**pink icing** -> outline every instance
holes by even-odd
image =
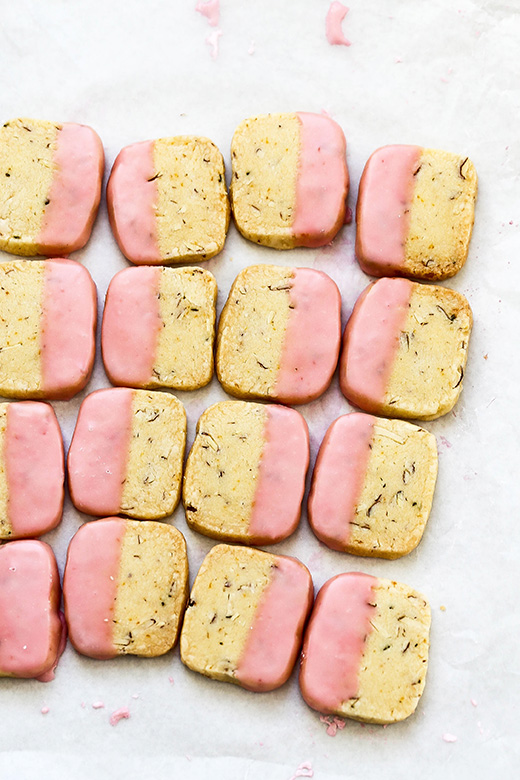
[[[58,665],[59,661],[65,650],[67,642],[67,627],[64,614],[61,610],[58,613],[60,621],[61,630],[57,654],[52,666],[42,674],[37,677],[38,681],[43,682],[50,682],[55,679],[55,672]]]
[[[108,518],[90,523],[81,527],[70,542],[65,570],[63,588],[65,611],[71,642],[78,651],[93,658],[108,659],[116,656],[117,652],[112,640],[113,634],[113,617],[122,544],[126,526],[125,521],[117,518]]]
[[[293,668],[300,645],[303,628],[312,604],[313,592],[311,576],[305,566],[295,559],[283,556],[277,556],[271,580],[262,596],[254,617],[254,621],[236,671],[236,677],[243,687],[257,691],[267,691],[279,687],[287,680]]]
[[[292,409],[276,405],[266,407],[267,418],[264,427],[264,445],[258,474],[252,514],[249,526],[249,532],[255,544],[267,544],[276,542],[289,536],[296,528],[300,518],[301,504],[305,488],[305,477],[309,462],[309,440],[307,424],[302,416]]]
[[[378,413],[385,396],[394,361],[399,345],[400,333],[406,319],[413,287],[412,283],[405,279],[383,278],[369,286],[358,299],[345,329],[340,367],[340,386],[347,399],[367,411]]]
[[[156,217],[155,209],[158,201],[158,194],[153,156],[154,141],[145,141],[122,148],[114,163],[107,186],[107,205],[111,227],[117,242],[124,255],[134,264],[154,264],[162,262],[158,244]]]
[[[97,391],[89,395],[82,403],[68,457],[68,472],[70,493],[74,504],[79,510],[97,516],[116,514],[120,511],[122,493],[126,473],[132,426],[132,413],[133,391],[125,388],[111,388]]]
[[[296,183],[295,213],[292,228],[293,235],[297,238],[298,245],[310,247],[318,247],[329,243],[338,231],[344,221],[349,180],[346,159],[346,144],[344,135],[339,125],[327,116],[309,113],[297,113],[300,124],[300,145],[299,168]]]
[[[341,331],[340,317],[341,311],[341,300],[339,290],[331,278],[321,271],[305,268],[296,268],[292,279],[290,293],[290,312],[283,344],[279,372],[272,397],[285,403],[305,403],[316,398],[324,392],[330,383],[338,360]]]
[[[55,559],[50,547],[42,542],[31,540],[11,542],[0,547],[0,668],[4,673],[26,678],[37,677],[52,668],[57,658],[61,632],[61,624],[58,612],[60,593],[59,575]]]
[[[162,326],[160,315],[159,292],[161,270],[157,268],[141,267],[139,268],[128,268],[116,274],[109,286],[106,299],[102,328],[102,349],[104,365],[111,382],[115,384],[139,387],[147,386],[152,377],[159,331]]]
[[[110,716],[109,721],[111,726],[116,726],[120,720],[125,719],[130,719],[130,712],[128,708],[119,708],[113,712]]]
[[[8,517],[11,524],[13,537],[37,536],[54,528],[61,518],[64,495],[64,453],[60,428],[52,407],[42,403],[28,401],[8,404],[6,432],[4,443],[4,454],[8,501]]]
[[[58,133],[56,150],[53,159],[56,170],[48,197],[49,202],[45,209],[40,233],[36,240],[40,250],[45,255],[64,254],[78,249],[84,246],[89,238],[100,201],[101,188],[104,166],[104,152],[100,138],[90,127],[66,122]]]
[[[343,550],[351,535],[351,524],[363,485],[370,456],[370,448],[375,418],[369,415],[357,413],[342,416],[332,423],[327,432],[320,448],[316,463],[308,505],[309,521],[314,532],[319,539],[333,549]]]
[[[361,266],[367,273],[378,276],[394,273],[401,268],[405,257],[405,245],[410,223],[410,210],[415,182],[414,173],[417,169],[422,150],[419,146],[396,145],[384,147],[374,152],[366,164],[360,183],[356,217],[357,225],[356,254]]]
[[[92,370],[95,352],[95,334],[97,318],[97,308],[96,289],[89,272],[75,261],[61,259],[45,261],[41,349],[42,389],[48,399],[69,399],[83,388],[87,383]]]
[[[220,0],[208,0],[208,2],[198,2],[195,7],[195,10],[201,15],[206,17],[210,26],[217,27],[220,19]]]
[[[375,610],[373,603],[373,589],[377,584],[377,578],[361,573],[345,573],[332,578],[322,587],[318,595],[304,639],[300,677],[300,686],[305,701],[316,710],[332,715],[342,703],[358,695],[358,676],[366,639],[372,630],[371,619]]]
[[[327,13],[326,22],[326,35],[328,42],[332,45],[343,45],[350,46],[351,42],[344,36],[341,25],[344,18],[350,9],[344,6],[339,2],[336,1],[332,2]]]

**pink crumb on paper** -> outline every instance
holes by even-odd
[[[452,447],[452,443],[445,437],[441,435],[440,437],[439,435],[439,439],[442,445],[446,447],[448,449]]]
[[[473,698],[471,698],[470,701],[473,707],[477,707],[478,705],[477,701]]]
[[[345,37],[342,30],[342,21],[350,9],[344,5],[336,0],[332,2],[327,13],[326,20],[326,36],[330,45],[341,45],[350,46],[351,42],[347,39]]]
[[[314,774],[311,762],[307,761],[300,764],[296,770],[295,774],[289,780],[296,780],[301,777],[308,778],[313,778]]]
[[[48,706],[43,706],[41,709],[41,714],[43,714],[44,715],[49,713],[50,709]]]
[[[219,52],[219,39],[222,35],[222,30],[218,29],[206,36],[205,40],[206,44],[210,47],[210,55],[213,60],[217,59]]]
[[[120,720],[130,718],[130,712],[128,708],[119,708],[112,713],[109,720],[111,726],[116,726]]]
[[[335,716],[320,716],[320,721],[327,725],[326,733],[330,736],[335,737],[338,730],[342,730],[345,726],[345,721]]]
[[[104,702],[100,701],[95,701],[97,702],[93,702],[92,707],[94,709],[101,709],[105,707],[105,706]]]
[[[173,686],[174,682],[174,678],[171,676],[170,677],[169,675],[168,680]]]
[[[457,741],[457,737],[454,735],[450,733],[444,733],[442,738],[445,742],[449,743],[453,743]]]
[[[220,0],[210,0],[207,2],[198,2],[195,7],[196,12],[206,17],[210,26],[217,27],[220,19]]]

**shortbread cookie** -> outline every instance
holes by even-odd
[[[404,421],[379,418],[369,415],[356,413],[342,416],[330,426],[322,443],[316,462],[308,505],[309,522],[316,536],[331,548],[359,555],[387,558],[396,558],[408,553],[416,547],[422,536],[431,508],[437,473],[437,449],[434,435],[423,429]]]
[[[299,521],[309,459],[309,441],[307,425],[303,417],[293,409],[277,405],[265,405],[241,401],[219,402],[206,410],[199,420],[196,437],[187,462],[184,480],[183,498],[187,521],[191,528],[216,539],[254,544],[271,544],[286,538],[296,529]]]
[[[0,249],[19,255],[40,255],[53,256],[67,254],[84,246],[89,238],[99,205],[104,165],[103,146],[98,136],[90,127],[72,123],[63,124],[33,119],[15,119],[0,127]]]
[[[81,527],[70,542],[65,570],[63,587],[65,614],[71,642],[78,652],[94,658],[107,659],[120,655],[157,656],[166,653],[175,645],[188,590],[188,564],[185,541],[181,533],[173,527],[162,523],[107,518],[89,523]]]
[[[223,158],[216,146],[206,137],[179,136],[137,143],[124,148],[115,160],[107,187],[107,204],[112,230],[122,252],[132,262],[138,264],[167,264],[183,262],[199,262],[215,255],[223,249],[229,221],[229,204],[226,190]]]
[[[240,398],[262,398],[293,404],[305,403],[319,397],[329,386],[337,363],[340,338],[340,320],[341,300],[337,285],[323,272],[307,268],[296,268],[262,265],[245,268],[236,278],[221,316],[218,331],[216,365],[218,378],[227,392]]]
[[[303,696],[308,705],[321,712],[371,723],[387,724],[403,720],[414,712],[424,689],[428,661],[430,608],[422,595],[403,584],[358,573],[339,574],[327,582],[319,592],[304,639],[300,677],[300,685]]]
[[[0,264],[0,394],[9,397],[59,399],[69,399],[85,386],[91,374],[95,351],[95,335],[97,310],[96,289],[89,272],[75,261],[60,259],[42,261],[18,261]]]
[[[199,268],[184,268],[180,269],[142,267],[126,269],[115,275],[108,288],[102,326],[102,355],[107,375],[113,384],[146,388],[197,389],[209,383],[213,374],[213,348],[215,327],[217,286],[212,273]]]
[[[356,254],[363,271],[376,276],[405,276],[433,280],[447,279],[457,273],[466,261],[474,219],[474,211],[477,192],[477,175],[470,158],[443,151],[413,146],[385,146],[376,151],[368,160],[361,179],[357,207]]]
[[[12,541],[0,547],[0,677],[41,678],[43,682],[53,678],[52,671],[57,663],[64,637],[59,612],[60,592],[60,579],[54,554],[47,544],[34,540]]]
[[[51,406],[43,403],[28,401],[24,402],[0,404],[0,539],[13,539],[38,536],[54,528],[61,521],[64,493],[64,457],[62,436],[56,416]]]
[[[191,669],[214,679],[231,682],[253,691],[269,691],[280,686],[289,678],[300,647],[303,630],[313,599],[312,579],[306,567],[294,558],[279,556],[242,546],[216,545],[206,557],[194,582],[185,616],[180,641],[181,660]]]
[[[279,249],[288,249],[298,246],[317,247],[330,243],[344,222],[349,181],[346,159],[346,142],[341,128],[328,116],[309,113],[287,113],[258,116],[241,122],[234,135],[231,150],[233,171],[230,192],[234,217],[239,230],[248,240]]]
[[[179,500],[186,436],[186,413],[180,401],[170,394],[123,388],[111,388],[97,391],[89,395],[82,403],[68,456],[68,473],[70,494],[75,507],[85,513],[98,516],[120,513],[138,519],[162,519],[173,512]]]
[[[340,386],[347,399],[364,410],[376,414],[425,420],[434,419],[450,411],[461,393],[472,321],[471,308],[462,294],[446,288],[415,283],[404,279],[384,278],[370,285],[359,298],[345,329],[340,367]]]

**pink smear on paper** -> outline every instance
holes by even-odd
[[[312,778],[314,775],[311,762],[304,762],[299,765],[294,775],[289,780],[297,780],[297,778],[303,777],[308,778]]]
[[[350,46],[351,42],[344,36],[341,25],[344,18],[349,10],[349,8],[344,6],[339,2],[332,2],[327,13],[326,22],[326,36],[330,45],[341,45]]]
[[[452,447],[452,443],[445,437],[444,436],[440,436],[439,439],[442,445],[446,447],[448,449]]]
[[[477,707],[478,705],[477,701],[475,699],[471,698],[470,701],[473,706],[473,707]]]
[[[206,17],[210,26],[217,27],[219,23],[220,15],[220,0],[210,0],[207,2],[198,2],[195,7],[196,12]]]
[[[114,711],[111,715],[109,721],[111,726],[116,726],[120,720],[130,718],[130,713],[128,708],[121,708]]]
[[[205,40],[206,44],[210,47],[210,55],[213,60],[217,59],[219,51],[219,39],[222,35],[222,30],[218,29],[206,36]]]
[[[342,730],[345,726],[345,721],[337,717],[333,716],[325,716],[321,715],[320,718],[320,722],[326,723],[327,727],[326,731],[327,735],[335,737],[338,730]]]
[[[97,701],[92,704],[92,708],[95,709],[101,709],[105,707],[105,704],[101,701]]]
[[[449,733],[445,733],[442,737],[445,742],[449,743],[453,743],[457,741],[457,737],[454,735]]]

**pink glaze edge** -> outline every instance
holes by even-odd
[[[61,518],[64,498],[64,450],[60,427],[54,411],[50,405],[38,402],[26,401],[8,404],[4,445],[5,474],[8,500],[7,513],[12,529],[12,538],[38,536],[56,527]]]
[[[65,650],[67,643],[67,626],[64,613],[59,609],[58,614],[60,622],[60,634],[56,658],[50,668],[42,674],[37,676],[37,680],[45,683],[50,682],[55,679],[55,673],[60,660]]]
[[[415,184],[414,172],[417,167],[422,151],[420,146],[394,145],[380,148],[374,152],[366,163],[360,182],[356,213],[357,232],[356,237],[356,256],[361,267],[366,273],[377,276],[394,275],[403,269],[405,257],[405,245],[409,230],[410,220],[410,212]]]
[[[344,18],[350,9],[336,0],[332,2],[329,7],[326,18],[326,33],[327,41],[332,45],[341,45],[350,46],[351,42],[345,38],[341,25]]]
[[[160,315],[159,293],[161,273],[161,269],[143,266],[138,268],[128,268],[117,273],[110,283],[107,293],[103,318],[101,339],[102,355],[106,372],[112,384],[146,387],[152,379],[159,332],[162,326]]]
[[[120,513],[121,500],[127,468],[132,429],[132,408],[134,391],[126,388],[101,389],[86,397],[81,405],[68,456],[68,477],[70,494],[73,504],[78,510],[94,516],[103,516]]]
[[[41,356],[42,389],[46,398],[68,400],[86,386],[91,374],[95,355],[95,337],[97,321],[97,297],[95,285],[88,271],[82,266],[71,260],[56,258],[45,262],[43,302],[42,307]]]
[[[88,126],[71,123],[64,123],[58,133],[56,150],[52,161],[56,167],[48,197],[49,202],[44,211],[40,232],[36,240],[40,252],[46,255],[67,254],[84,246],[89,239],[100,202],[102,181],[104,169],[104,152],[101,140],[95,131]]]
[[[372,630],[370,621],[375,609],[371,604],[373,600],[373,589],[379,581],[374,577],[362,573],[351,572],[338,575],[327,581],[319,591],[304,639],[300,675],[300,687],[304,699],[310,707],[326,714],[334,714],[342,703],[357,696],[359,683],[358,677],[366,640]]]
[[[373,427],[377,419],[369,414],[352,413],[336,419],[329,428],[323,440],[316,461],[308,503],[309,522],[315,535],[328,546],[335,550],[344,551],[352,534],[350,522],[354,519],[355,511],[363,486],[371,453],[370,444],[373,437]]]
[[[119,518],[108,518],[88,523],[80,528],[70,542],[65,569],[63,585],[64,606],[70,641],[78,652],[93,658],[105,660],[117,656],[117,651],[113,643],[113,618],[122,545],[126,529],[126,522]]]
[[[341,337],[341,298],[336,283],[323,272],[307,268],[294,268],[289,295],[291,308],[282,347],[280,366],[272,396],[274,400],[292,404],[306,403],[320,396],[329,386],[337,364]]]
[[[304,627],[312,605],[313,597],[313,587],[311,575],[306,567],[298,560],[284,556],[277,556],[271,581],[263,593],[255,614],[250,633],[242,652],[235,675],[240,684],[249,690],[260,691],[269,691],[281,686],[288,679],[294,666],[300,646]]]
[[[249,524],[249,533],[253,544],[271,544],[286,538],[295,531],[300,518],[301,506],[305,488],[305,478],[309,462],[309,436],[306,420],[295,410],[277,405],[266,406],[266,416],[263,433],[264,443],[258,473],[252,513]]]
[[[144,141],[127,146],[120,151],[113,165],[107,186],[107,206],[110,224],[115,238],[123,254],[134,264],[157,264],[162,262],[158,241],[156,214],[155,210],[158,200],[158,188],[155,178],[154,156],[154,141]]]
[[[405,322],[413,289],[413,283],[405,279],[391,278],[383,278],[369,285],[359,297],[345,328],[339,374],[341,390],[347,399],[364,410],[375,414],[380,413],[398,348],[401,329]]]
[[[330,242],[344,223],[349,182],[346,158],[346,141],[341,127],[329,117],[318,114],[299,112],[297,116],[300,123],[300,146],[298,175],[296,180],[295,211],[292,226],[292,231],[298,246],[319,247]]]
[[[55,666],[57,662],[62,631],[58,610],[60,597],[60,579],[55,557],[49,545],[36,540],[23,540],[10,542],[0,547],[0,669],[5,673],[24,678],[34,678],[43,675]]]

